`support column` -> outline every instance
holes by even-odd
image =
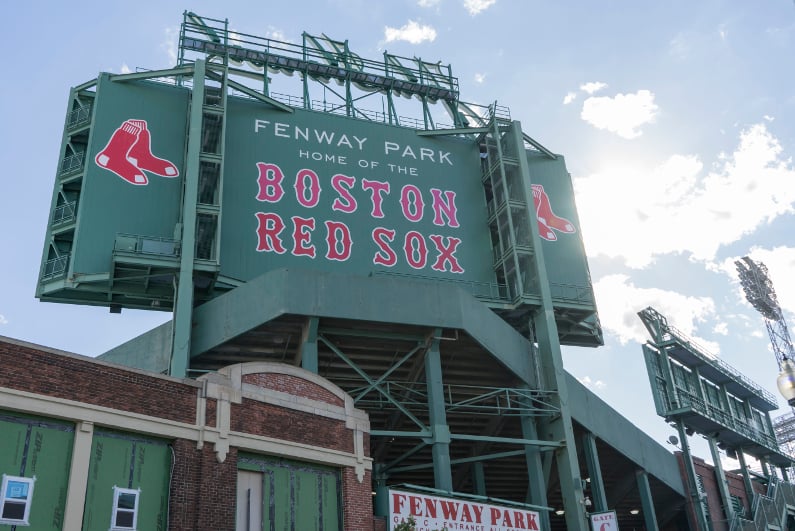
[[[594,512],[603,512],[608,510],[604,485],[596,444],[596,438],[592,432],[585,432],[582,437],[584,454],[586,460],[586,464],[590,478],[590,486],[594,507]]]
[[[541,454],[537,446],[525,445],[525,458],[528,475],[528,490],[526,500],[529,504],[546,507],[548,505],[547,496],[547,481],[548,475],[545,471]],[[539,440],[538,431],[536,424],[536,420],[532,417],[524,415],[520,418],[523,438],[530,440]],[[549,511],[540,511],[540,516],[541,520],[540,525],[540,529],[550,529]]]
[[[707,436],[706,438],[709,444],[710,449],[714,465],[715,472],[725,516],[728,522],[732,522],[734,517],[734,510],[731,501],[728,484],[721,462],[719,450],[713,437]]]
[[[384,517],[388,517],[389,511],[388,488],[386,484],[386,476],[383,472],[383,465],[379,464],[375,464],[372,476],[373,480],[375,494],[374,505],[374,515]],[[386,526],[390,526],[389,521]]]
[[[472,482],[474,486],[474,493],[480,496],[486,496],[486,488],[484,468],[483,462],[478,461],[473,463],[471,468],[472,478]]]
[[[84,510],[93,437],[94,426],[92,422],[83,421],[76,424],[72,453],[66,503],[63,520],[63,529],[81,529],[83,525]]]
[[[430,429],[432,436],[432,449],[434,476],[436,489],[452,492],[453,488],[449,448],[450,440],[450,434],[446,419],[442,373],[439,346],[441,329],[435,329],[426,352],[425,361],[426,387],[427,386]]]
[[[658,531],[657,519],[647,473],[645,470],[639,469],[636,472],[636,477],[641,503],[641,508],[644,517],[645,527],[647,531]]]
[[[302,333],[302,340],[298,356],[302,368],[314,373],[318,374],[318,356],[317,337],[319,322],[318,317],[310,317],[304,325]]]
[[[677,418],[676,425],[682,446],[684,466],[686,474],[688,494],[693,508],[693,513],[689,516],[697,521],[691,523],[693,529],[706,530],[708,529],[706,517],[701,501],[697,483],[696,475],[689,447],[687,436],[683,422]]]
[[[194,285],[194,266],[199,178],[200,166],[199,159],[201,148],[205,80],[205,60],[196,60],[194,64],[193,86],[191,100],[185,177],[183,193],[181,222],[182,226],[180,267],[179,271],[176,297],[174,308],[172,349],[169,375],[185,378],[190,357]]]
[[[747,467],[744,454],[741,448],[737,448],[736,452],[738,460],[739,461],[748,503],[752,507],[755,492],[753,488],[751,479],[749,471]]]

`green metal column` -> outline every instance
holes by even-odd
[[[477,461],[472,464],[472,480],[474,487],[474,493],[481,496],[486,496],[486,489],[484,467],[483,462]]]
[[[317,374],[318,372],[318,356],[317,339],[319,320],[317,317],[310,317],[305,324],[302,333],[302,340],[299,355],[301,366],[304,369]]]
[[[715,439],[710,436],[706,436],[710,449],[715,469],[715,472],[725,516],[729,522],[733,521],[734,516],[734,512],[730,497],[728,484],[721,462],[719,450]]]
[[[540,294],[541,306],[533,315],[531,329],[535,330],[538,347],[539,365],[543,386],[557,392],[559,415],[549,421],[549,430],[552,440],[563,442],[563,446],[555,450],[555,455],[565,513],[566,526],[569,531],[588,531],[582,483],[580,475],[561,350],[549,283],[544,260],[540,236],[536,230],[531,230],[533,245],[533,263],[537,276]],[[526,158],[521,125],[518,121],[512,121],[509,134],[513,136],[513,149],[517,156],[519,167],[525,187],[525,203],[528,209],[534,204],[531,191],[531,176]]]
[[[432,451],[435,488],[449,492],[453,492],[453,487],[449,447],[451,438],[449,428],[446,421],[446,416],[439,344],[441,333],[441,329],[435,329],[434,337],[430,339],[425,359],[426,387],[427,385],[430,428],[432,436]]]
[[[748,468],[746,464],[745,457],[743,452],[741,448],[737,448],[736,451],[738,460],[740,464],[742,474],[747,498],[749,505],[753,503],[755,491],[754,491]]]
[[[375,495],[374,504],[374,514],[377,516],[388,517],[389,509],[388,488],[386,482],[387,477],[383,472],[383,464],[374,464],[373,477]],[[386,526],[390,526],[388,522]]]
[[[693,507],[693,511],[696,521],[692,523],[694,529],[701,530],[705,530],[709,529],[701,501],[694,467],[684,424],[680,419],[676,419],[676,424],[682,447],[684,466],[686,474],[688,493]]]
[[[170,375],[181,378],[186,376],[190,354],[194,285],[193,277],[194,269],[199,173],[199,160],[201,148],[205,78],[205,60],[195,60],[191,102],[184,188],[182,206],[181,258],[176,297],[174,309],[172,350],[170,368]]]
[[[525,458],[528,475],[528,489],[526,501],[530,504],[538,506],[548,506],[547,496],[546,481],[548,476],[545,472],[541,453],[538,446],[530,445],[525,445]],[[536,424],[536,419],[528,415],[523,415],[520,419],[523,438],[531,440],[539,440],[538,434],[539,430]],[[549,511],[540,511],[540,529],[550,529],[549,515]]]
[[[608,510],[604,485],[596,444],[596,438],[592,432],[585,432],[582,437],[584,454],[588,471],[590,478],[590,486],[595,512],[603,512]]]
[[[647,531],[658,531],[657,519],[648,479],[648,473],[644,470],[640,469],[636,471],[636,476],[641,502],[641,507],[644,517],[645,527]]]

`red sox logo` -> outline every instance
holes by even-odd
[[[97,154],[95,161],[97,165],[112,172],[127,182],[134,185],[148,185],[148,179],[144,171],[160,176],[170,178],[178,177],[179,173],[175,165],[171,162],[153,155],[151,149],[151,137],[145,120],[130,119],[124,122],[112,135],[104,149]]]
[[[574,225],[567,219],[557,216],[552,210],[549,197],[545,191],[542,185],[533,184],[531,185],[534,203],[536,210],[538,230],[540,237],[548,241],[557,241],[557,236],[554,231],[566,234],[570,234],[576,232]]]

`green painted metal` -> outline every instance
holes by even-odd
[[[29,526],[0,525],[1,530],[23,529],[27,528],[41,530],[61,530],[63,521],[74,437],[74,426],[47,419],[19,416],[0,411],[0,474],[29,478],[35,478],[28,522]]]
[[[202,149],[203,110],[205,82],[205,62],[200,60],[194,64],[193,87],[191,102],[185,177],[180,220],[182,249],[175,305],[171,363],[169,373],[173,376],[184,377],[187,370],[190,350],[194,289],[194,273],[199,175],[199,159]]]
[[[606,495],[596,443],[596,438],[592,432],[585,432],[582,437],[583,447],[583,452],[585,456],[590,481],[589,485],[595,512],[603,512],[609,510],[607,503]]]
[[[329,340],[323,336],[319,336],[318,340],[323,343],[348,365],[363,379],[367,382],[377,391],[416,425],[421,428],[426,429],[425,424],[421,421],[405,407],[402,403],[397,400],[389,393],[380,386],[363,370],[359,367],[347,356]]]
[[[342,529],[342,507],[340,503],[341,483],[339,470],[333,468],[307,463],[250,454],[238,455],[238,468],[242,470],[257,471],[263,474],[262,529],[320,529],[332,531]]]
[[[425,371],[428,403],[429,421],[432,434],[432,451],[435,488],[452,492],[453,488],[450,458],[450,448],[451,435],[446,419],[445,403],[442,370],[439,346],[439,339],[441,335],[441,329],[436,329],[425,353]]]
[[[680,420],[676,420],[676,427],[678,431],[682,450],[682,455],[687,485],[687,494],[690,498],[694,513],[688,512],[689,519],[695,518],[695,522],[690,522],[694,529],[705,530],[709,529],[708,525],[708,521],[701,498],[691,454],[687,435],[684,423]],[[753,499],[752,495],[749,499]]]
[[[648,474],[645,470],[639,469],[636,472],[637,483],[641,501],[641,508],[644,518],[646,530],[651,531],[658,531],[657,519],[648,477]]]
[[[547,483],[549,474],[545,473],[543,464],[545,456],[548,462],[552,462],[548,454],[542,455],[539,448],[533,445],[525,445],[523,451],[527,468],[528,478],[528,486],[526,500],[527,503],[544,506],[548,505],[547,492]],[[533,418],[527,415],[522,415],[520,419],[523,436],[528,439],[538,439],[538,432],[537,423],[542,420]],[[543,511],[540,515],[542,529],[549,529],[549,512]]]
[[[557,391],[561,406],[559,415],[548,422],[553,440],[563,441],[565,446],[556,451],[556,461],[564,506],[567,529],[586,531],[584,496],[580,475],[570,409],[564,405],[569,401],[552,299],[544,256],[545,251],[542,247],[539,234],[535,231],[530,231],[533,250],[531,264],[537,279],[542,306],[533,315],[533,328],[536,333],[542,378],[544,388]],[[531,183],[530,172],[527,161],[524,157],[518,156],[518,164],[525,188],[525,205],[534,204],[529,184]],[[516,153],[524,153],[524,147],[520,123],[513,122],[510,129],[510,140],[505,144]]]
[[[482,462],[478,461],[478,462],[473,463],[472,470],[472,482],[474,486],[474,493],[481,496],[486,496],[487,492],[485,479],[484,466]]]
[[[113,506],[114,486],[125,489],[140,490],[138,497],[137,529],[167,530],[168,498],[171,463],[171,450],[165,441],[143,438],[133,434],[95,430],[93,438],[86,493],[86,499],[82,529],[86,531],[107,531],[111,527],[111,518]]]
[[[728,481],[724,472],[720,454],[715,438],[710,436],[706,436],[709,445],[715,471],[716,480],[721,498],[722,506],[727,520],[732,521],[734,517],[734,512],[729,491]]]
[[[302,368],[314,373],[318,373],[318,356],[317,341],[319,321],[318,317],[309,317],[304,327],[302,337],[301,348],[299,356]]]

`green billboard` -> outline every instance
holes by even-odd
[[[268,270],[279,268],[306,268],[364,273],[380,270],[402,274],[490,282],[494,280],[488,251],[489,240],[477,145],[473,140],[419,137],[414,130],[299,109],[288,113],[252,101],[232,100],[229,105],[226,128],[221,249],[221,270],[224,275],[246,281]]]

